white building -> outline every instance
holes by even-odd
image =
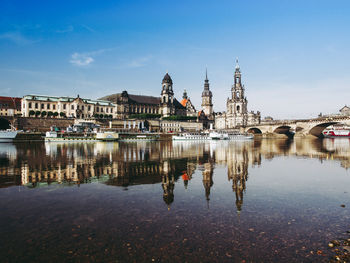
[[[101,100],[93,100],[80,98],[79,95],[76,98],[70,97],[42,96],[44,95],[25,95],[22,100],[22,117],[45,116],[69,117],[78,118],[84,118],[97,117],[111,118],[115,118],[116,112],[116,105],[109,101]]]

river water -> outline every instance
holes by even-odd
[[[85,143],[0,143],[0,262],[218,262],[328,262],[333,254],[327,243],[334,239],[346,238],[350,229],[350,141],[334,139],[299,139],[291,140],[264,139],[252,141],[173,142],[169,141],[154,142],[116,143],[93,142]]]

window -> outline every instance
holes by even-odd
[[[84,110],[84,105],[82,105],[82,110]]]
[[[53,108],[54,111],[56,109],[56,105],[54,103]]]
[[[91,106],[89,104],[88,109],[89,112],[91,110]]]
[[[66,107],[66,104],[63,104],[63,108],[65,111]]]
[[[113,113],[113,108],[111,108],[110,111],[110,113]]]
[[[44,109],[44,104],[41,104],[41,109]]]
[[[38,109],[38,103],[35,103],[35,109]]]
[[[238,114],[240,111],[240,107],[241,106],[237,105],[237,110]]]
[[[50,104],[47,104],[47,109],[50,109]]]
[[[106,108],[106,113],[108,113],[108,108]]]
[[[71,109],[74,110],[74,105],[71,105]]]
[[[32,104],[33,103],[29,102],[29,106],[27,107],[32,108]]]
[[[96,112],[99,112],[99,107],[97,107],[96,110]]]
[[[103,108],[101,106],[101,112],[103,112]]]
[[[77,110],[79,110],[79,105],[77,105]]]

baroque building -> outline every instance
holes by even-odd
[[[180,104],[186,108],[186,116],[197,116],[197,112],[195,108],[187,94],[187,92],[185,89],[183,93],[183,98],[180,103],[182,103]]]
[[[124,119],[128,117],[133,114],[156,114],[162,117],[167,117],[175,115],[186,116],[187,114],[186,106],[183,106],[174,96],[173,86],[173,82],[169,74],[166,73],[162,81],[162,88],[160,97],[137,95],[130,94],[126,91],[119,93],[114,94],[103,97],[101,100],[106,100],[116,104],[117,109],[116,110],[117,113],[116,116],[117,119]]]
[[[253,111],[249,112],[247,108],[248,101],[245,95],[245,87],[242,83],[240,67],[239,68],[238,60],[236,60],[236,64],[234,76],[234,83],[231,89],[231,98],[228,98],[226,105],[227,109],[226,112],[218,113],[215,116],[215,127],[218,129],[227,129],[243,127],[254,124],[259,124],[261,119],[260,112],[254,113]]]
[[[83,118],[90,118],[98,116],[101,117],[115,118],[116,116],[115,105],[109,101],[101,100],[94,100],[81,98],[78,94],[76,98],[72,97],[59,97],[55,96],[33,95],[27,95],[22,98],[22,116],[25,117],[42,116],[42,117],[51,115],[59,117]]]

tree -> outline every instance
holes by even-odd
[[[57,117],[59,115],[58,112],[54,112],[53,115],[55,117]]]
[[[60,112],[60,117],[63,117],[61,118],[66,117],[66,113],[62,112]]]
[[[103,114],[100,114],[99,117],[100,118],[102,119],[103,118]]]
[[[93,114],[94,119],[95,118],[98,118],[99,116],[99,114],[95,114],[97,113]]]
[[[107,120],[108,116],[107,113],[106,115],[105,113],[104,118],[106,118]]]
[[[111,120],[113,117],[113,115],[111,114],[108,116]]]
[[[36,118],[37,117],[42,113],[40,111],[36,111],[35,114]]]
[[[41,117],[45,117],[47,114],[47,112],[46,111],[42,111],[41,113]]]
[[[29,112],[29,116],[31,116],[35,115],[35,111],[34,110],[30,110]]]
[[[47,114],[48,118],[49,117],[53,116],[53,112],[51,111],[50,110]]]

